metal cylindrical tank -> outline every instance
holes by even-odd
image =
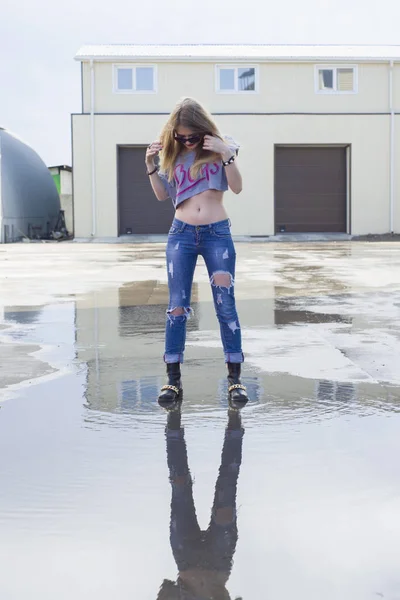
[[[7,242],[18,241],[25,237],[34,238],[47,237],[56,221],[60,210],[60,199],[53,179],[48,169],[42,159],[32,148],[10,132],[0,128],[0,242]]]

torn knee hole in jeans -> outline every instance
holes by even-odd
[[[223,287],[229,291],[234,285],[234,279],[231,273],[227,271],[216,271],[211,275],[210,280],[210,284],[215,287],[222,289]]]
[[[192,308],[191,307],[187,307],[177,306],[179,307],[174,307],[167,310],[166,313],[171,326],[172,326],[176,317],[184,317],[188,320],[193,316],[194,312]]]

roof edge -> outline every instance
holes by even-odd
[[[104,56],[88,55],[84,55],[80,56],[76,55],[73,59],[78,62],[88,62],[92,60],[96,62],[155,62],[159,63],[164,62],[201,62],[205,63],[209,62],[213,63],[217,61],[225,63],[238,62],[272,63],[275,62],[302,62],[325,63],[334,61],[337,62],[373,62],[375,63],[400,62],[400,57],[393,56],[377,57],[353,56],[284,56],[270,57],[260,56],[244,57],[241,55],[237,55],[229,57],[218,55],[212,57],[208,56],[192,57],[194,56],[167,56],[151,55],[145,56],[123,55],[119,56],[113,55]]]
[[[52,165],[48,166],[48,169],[58,169],[70,172],[72,172],[72,167],[68,165]]]

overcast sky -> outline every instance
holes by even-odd
[[[400,4],[399,0],[204,0],[199,2],[168,0],[137,1],[117,0],[70,0],[64,4],[47,0],[0,0],[0,126],[11,130],[35,148],[47,164],[70,164],[70,113],[80,111],[80,68],[73,58],[80,46],[90,43],[228,43],[308,44],[400,44]]]

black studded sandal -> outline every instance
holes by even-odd
[[[247,394],[246,387],[242,384],[240,380],[241,368],[241,363],[231,363],[227,362],[228,370],[228,381],[229,385],[228,390],[230,400],[234,402],[239,402],[246,403],[249,399]]]
[[[180,397],[182,393],[181,376],[180,367],[180,362],[176,363],[167,363],[166,366],[168,379],[168,383],[161,388],[161,392],[158,399],[159,402],[172,402],[176,401]]]

